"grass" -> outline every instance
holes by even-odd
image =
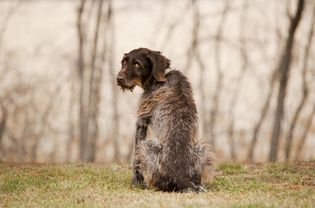
[[[208,192],[204,193],[167,193],[150,190],[143,190],[130,186],[131,172],[130,168],[115,165],[83,164],[48,165],[0,163],[0,207],[183,207],[187,208],[206,207],[260,208],[269,207],[315,207],[315,162],[286,164],[282,163],[268,164],[249,164],[229,162],[220,164],[213,180],[206,185]]]

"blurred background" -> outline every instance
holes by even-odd
[[[315,31],[315,0],[168,0],[58,0],[0,0],[0,161],[13,162],[74,162],[79,161],[128,163],[132,160],[134,140],[137,103],[142,92],[140,88],[124,93],[116,86],[116,75],[120,68],[120,61],[124,53],[136,48],[145,47],[160,51],[171,60],[171,68],[181,70],[191,81],[199,115],[199,137],[212,144],[218,160],[262,161],[311,160],[315,158]]]

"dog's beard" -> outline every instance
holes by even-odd
[[[132,92],[135,86],[136,85],[129,85],[131,86],[127,85],[119,85],[120,87],[123,91],[127,90]]]

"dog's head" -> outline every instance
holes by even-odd
[[[138,48],[140,49],[135,49],[124,55],[124,56],[121,62],[122,67],[117,76],[117,84],[123,89],[132,90],[135,86],[144,87],[144,83],[151,77],[159,82],[166,82],[165,74],[165,70],[170,66],[170,60],[165,57],[158,51],[153,51],[146,48]]]

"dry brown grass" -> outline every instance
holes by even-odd
[[[267,164],[222,163],[218,165],[218,171],[213,181],[207,184],[207,193],[167,193],[150,190],[141,190],[130,186],[131,172],[129,168],[115,165],[83,164],[51,165],[21,164],[0,163],[0,207],[315,207],[315,162],[284,164],[283,163]]]

